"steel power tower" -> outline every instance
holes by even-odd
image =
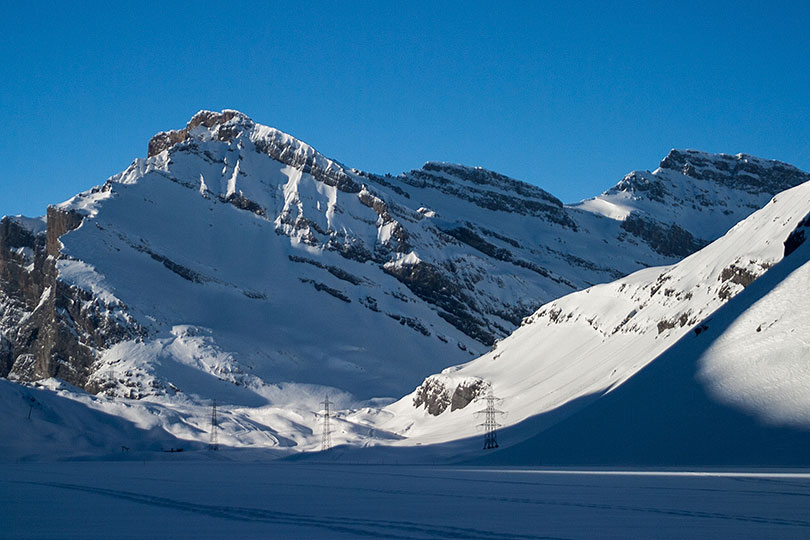
[[[491,385],[490,384],[486,397],[486,407],[474,413],[476,417],[484,416],[484,422],[478,425],[479,428],[483,428],[485,432],[484,449],[491,449],[498,448],[497,437],[497,428],[502,426],[496,420],[498,415],[505,415],[505,412],[495,408],[495,404],[503,401],[502,399],[495,396]]]
[[[113,397],[115,396],[116,392],[117,383],[116,379],[116,375],[114,367],[110,366],[108,372],[108,381],[109,387],[107,391],[107,395]]]
[[[212,451],[218,451],[218,428],[217,407],[216,402],[214,399],[212,406],[211,426],[210,433],[210,440],[208,449]]]
[[[335,403],[330,401],[327,394],[324,401],[322,403],[324,412],[316,415],[323,418],[322,429],[322,440],[321,451],[328,451],[331,447],[331,432],[330,419],[335,416],[331,411],[331,407],[329,407]]]

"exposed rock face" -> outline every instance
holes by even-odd
[[[50,207],[48,211],[47,228],[44,233],[35,233],[13,218],[3,218],[0,222],[0,337],[0,376],[29,381],[50,377],[57,377],[79,387],[85,386],[98,349],[109,347],[116,342],[138,334],[138,326],[126,316],[125,307],[120,305],[106,305],[91,293],[66,284],[59,279],[56,265],[59,254],[59,236],[81,225],[82,217],[76,212]]]
[[[647,242],[655,250],[665,256],[685,257],[704,246],[705,242],[694,238],[689,232],[674,224],[669,226],[656,222],[652,219],[643,217],[632,212],[620,225],[623,229]]]
[[[495,338],[489,329],[487,323],[471,313],[469,305],[473,304],[473,300],[455,283],[448,278],[445,272],[426,262],[421,261],[414,264],[390,265],[384,267],[385,271],[394,276],[409,288],[415,295],[439,308],[438,315],[466,334],[487,345],[491,345]]]
[[[318,159],[318,155],[308,146],[302,145],[285,134],[273,130],[263,137],[253,140],[256,150],[265,154],[273,159],[311,175],[320,181],[348,193],[358,193],[361,189],[361,185],[343,171],[343,166],[331,160]],[[220,113],[209,111],[200,111],[192,118],[184,129],[158,133],[149,141],[147,157],[151,157],[178,144],[195,139],[195,127],[213,128],[215,141],[227,142],[255,126],[254,122],[244,114],[233,110],[225,110]]]
[[[747,287],[772,266],[769,262],[750,260],[743,262],[741,259],[732,264],[724,268],[717,280],[723,284],[717,292],[718,297],[723,300],[727,300],[731,298],[741,290]]]
[[[488,386],[486,382],[479,378],[464,378],[457,380],[444,374],[427,377],[417,389],[413,400],[414,408],[424,407],[428,413],[437,417],[449,408],[451,412],[464,408],[480,396],[484,395]]]
[[[451,412],[457,410],[464,408],[480,396],[484,395],[485,391],[488,386],[485,381],[478,379],[467,380],[461,382],[456,387],[451,398]]]
[[[58,257],[60,248],[59,238],[66,233],[79,227],[82,221],[82,217],[77,211],[70,209],[64,210],[53,206],[49,206],[47,212],[47,229],[46,238],[47,254],[54,257]]]
[[[709,154],[694,150],[672,150],[662,161],[659,167],[681,172],[685,175],[702,180],[710,180],[726,186],[751,192],[773,194],[805,182],[810,181],[810,175],[788,164],[774,160],[766,160],[745,154],[730,155],[726,154]]]
[[[670,194],[663,183],[655,180],[648,175],[642,174],[638,171],[634,171],[627,175],[615,186],[608,191],[612,193],[626,192],[642,194],[651,200],[664,203],[666,196]]]
[[[792,254],[801,245],[805,242],[808,229],[810,229],[810,212],[799,224],[794,231],[793,230],[784,243],[785,247],[784,254],[786,256]]]
[[[199,126],[210,128],[219,124],[223,124],[240,115],[237,111],[227,110],[220,113],[209,111],[200,111],[190,120],[184,129],[161,132],[152,137],[148,144],[148,158],[156,155],[165,150],[167,150],[176,144],[187,140],[192,130]],[[229,131],[223,130],[218,140],[228,140]]]
[[[424,407],[432,416],[437,416],[446,410],[450,402],[450,398],[449,391],[444,382],[434,376],[426,379],[417,390],[413,400],[413,404],[415,408]]]
[[[472,203],[485,209],[541,217],[547,220],[574,229],[578,226],[566,213],[560,200],[539,188],[484,169],[444,163],[427,162],[421,170],[415,170],[399,178],[405,183],[420,188],[428,187]],[[460,184],[453,178],[462,180],[466,184]]]
[[[6,339],[4,335],[0,334],[0,373],[7,374],[11,371],[14,359],[11,343]]]
[[[661,254],[682,257],[707,244],[726,232],[730,226],[728,222],[736,223],[767,203],[771,196],[810,180],[810,175],[785,163],[757,158],[746,154],[712,154],[691,150],[671,150],[655,171],[633,171],[600,197],[574,205],[619,216],[624,220],[623,229],[646,242]]]

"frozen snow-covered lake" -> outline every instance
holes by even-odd
[[[459,538],[482,539],[541,538],[810,538],[810,472],[771,473],[700,473],[490,469],[378,465],[351,465],[268,462],[191,461],[182,456],[177,461],[115,462],[0,463],[0,538]]]

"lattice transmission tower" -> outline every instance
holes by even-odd
[[[485,431],[484,445],[483,449],[491,449],[498,448],[497,437],[497,428],[502,426],[497,421],[497,417],[506,414],[506,412],[496,409],[496,403],[500,403],[504,400],[495,396],[491,385],[490,384],[486,397],[486,407],[474,413],[476,417],[484,416],[484,422],[477,426]]]
[[[219,447],[218,442],[218,426],[217,407],[216,402],[214,399],[212,406],[211,424],[210,433],[210,440],[208,449],[214,451],[218,450]]]
[[[330,420],[335,416],[330,407],[335,404],[329,400],[328,394],[327,394],[324,401],[320,403],[323,407],[323,413],[317,413],[317,416],[322,417],[322,439],[321,450],[326,451],[330,449],[332,444],[331,441],[331,431]]]
[[[111,397],[114,397],[116,393],[117,382],[116,377],[116,373],[114,367],[110,366],[107,374],[108,388],[106,394]]]

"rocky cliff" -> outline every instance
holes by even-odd
[[[91,293],[66,283],[59,278],[56,262],[61,255],[59,237],[81,225],[82,217],[78,212],[49,207],[44,228],[41,221],[4,217],[0,224],[0,375],[17,380],[31,381],[54,376],[82,388],[87,384],[97,352],[125,339],[132,339],[140,334],[140,327],[126,314],[126,307],[120,304],[108,304]]]

